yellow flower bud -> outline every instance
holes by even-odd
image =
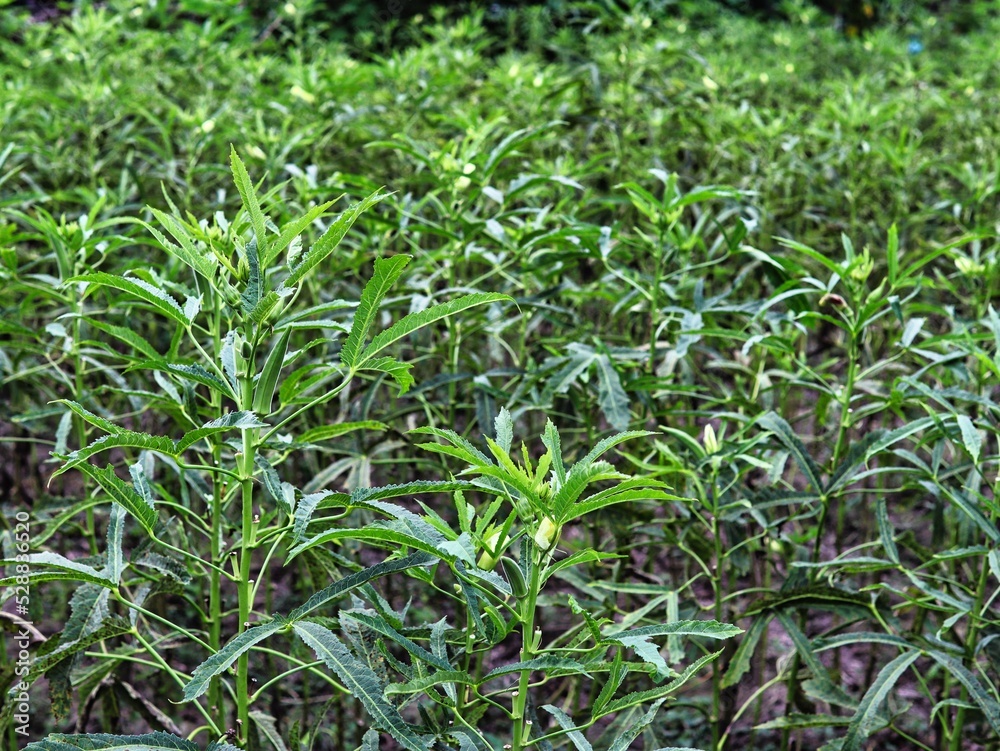
[[[543,551],[548,551],[554,544],[559,532],[559,529],[552,519],[546,516],[542,520],[533,538],[536,545]]]
[[[713,426],[710,423],[705,426],[703,434],[703,445],[708,455],[715,454],[720,448],[718,440]]]
[[[492,534],[489,538],[484,541],[484,549],[477,564],[480,569],[488,571],[492,571],[496,567],[497,560],[490,551],[498,552],[498,549],[502,543],[501,534],[502,536],[502,528]]]

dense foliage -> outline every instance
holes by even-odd
[[[4,507],[2,627],[17,635],[31,619],[30,673],[19,673],[16,648],[0,662],[4,743],[23,746],[20,694],[31,684],[30,749],[517,749],[863,749],[996,749],[1000,743],[998,456],[1000,317],[991,305],[1000,277],[996,240],[1000,126],[992,27],[961,37],[948,19],[909,8],[906,24],[851,40],[804,4],[780,26],[737,16],[664,17],[653,6],[577,5],[557,23],[541,8],[378,28],[338,47],[291,2],[250,31],[219,16],[177,16],[168,4],[115,2],[42,24],[12,12],[0,17],[0,81],[0,502]]]

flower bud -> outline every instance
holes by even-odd
[[[535,533],[533,539],[538,548],[543,551],[547,551],[553,547],[559,531],[558,527],[552,519],[546,516],[542,520]]]
[[[480,569],[488,571],[494,570],[497,560],[490,551],[496,552],[503,541],[501,537],[502,535],[502,528],[492,534],[488,539],[484,541],[484,549],[477,564]]]
[[[717,453],[720,447],[713,425],[709,423],[705,425],[703,436],[703,446],[707,454],[711,455]]]

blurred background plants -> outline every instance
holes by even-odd
[[[616,715],[596,713],[582,673],[550,666],[534,688],[541,748],[862,749],[874,739],[886,748],[997,749],[1000,736],[995,598],[1000,579],[996,517],[998,348],[997,186],[1000,145],[995,2],[816,3],[613,2],[431,7],[393,4],[112,2],[7,6],[0,11],[0,493],[6,516],[31,508],[35,547],[98,566],[113,515],[94,481],[69,472],[50,482],[51,457],[89,444],[99,431],[58,399],[156,436],[184,422],[191,395],[169,378],[139,369],[134,347],[171,352],[174,338],[146,305],[90,294],[74,279],[98,271],[142,280],[179,299],[201,293],[146,228],[163,210],[198,244],[222,243],[242,202],[228,167],[233,144],[262,188],[261,206],[276,229],[338,195],[346,207],[384,187],[393,193],[358,219],[331,264],[301,284],[287,314],[293,337],[278,404],[327,388],[339,347],[377,258],[413,257],[384,301],[379,326],[470,292],[502,293],[514,302],[479,306],[398,342],[415,382],[405,395],[389,390],[378,373],[292,421],[308,447],[281,447],[256,477],[266,498],[310,498],[348,530],[388,523],[365,499],[373,488],[423,481],[468,484],[469,457],[417,449],[419,426],[491,456],[487,437],[531,469],[551,446],[527,440],[556,425],[567,467],[617,431],[643,431],[605,456],[615,470],[639,478],[652,501],[598,511],[565,527],[550,560],[530,547],[545,516],[537,502],[508,520],[489,502],[490,483],[398,501],[439,535],[453,573],[469,558],[494,573],[478,624],[466,606],[481,599],[428,576],[385,575],[324,623],[389,690],[385,698],[412,726],[445,739],[452,686],[403,661],[419,645],[429,666],[451,659],[480,674],[517,661],[524,622],[541,627],[540,648],[593,659],[616,631],[659,628],[660,642],[630,642],[647,666],[622,676],[622,692],[639,691],[723,648],[651,715],[652,694]],[[168,721],[159,710],[180,697],[175,677],[132,660],[100,657],[122,647],[120,631],[74,662],[75,704],[55,704],[46,730],[192,733],[201,719],[188,705]],[[357,703],[312,667],[258,712],[264,748],[367,748]],[[372,535],[316,547],[276,571],[254,606],[263,615],[284,611],[378,559]],[[537,591],[537,617],[509,603],[501,554],[523,568],[575,558]],[[199,619],[175,621],[197,571],[163,573],[145,608],[197,634]],[[55,581],[34,594],[32,615],[46,636],[71,618],[71,590]],[[459,684],[483,712],[474,743],[501,748],[511,720],[472,684]],[[154,493],[181,509],[197,508],[204,486],[191,474],[159,472]],[[662,628],[698,619],[737,624],[745,633],[717,644]],[[307,249],[333,220],[321,212],[300,228]],[[180,649],[173,670],[189,674],[206,654]],[[316,655],[291,640],[284,656],[309,666]],[[272,677],[290,668],[265,650],[258,665]],[[623,669],[606,665],[593,675],[602,688]],[[134,692],[140,682],[162,703],[153,707]],[[529,446],[508,445],[507,426]],[[447,615],[448,632],[425,626]]]

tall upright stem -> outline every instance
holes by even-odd
[[[253,587],[250,579],[252,554],[255,546],[255,533],[256,523],[253,504],[253,479],[254,459],[257,428],[243,429],[242,451],[238,460],[241,488],[242,514],[242,531],[239,555],[238,607],[239,615],[238,633],[242,633],[250,627],[250,618],[253,602]],[[237,661],[237,711],[241,741],[249,731],[249,655],[245,651]],[[240,379],[242,401],[243,407],[253,404],[253,374],[241,374]]]
[[[522,645],[519,659],[524,662],[533,659],[535,638],[534,631],[535,610],[540,583],[543,554],[536,549],[527,594],[521,603],[521,629]],[[512,751],[522,751],[527,745],[531,729],[530,719],[527,714],[531,670],[521,671],[517,692],[512,703],[513,738],[512,743]]]

